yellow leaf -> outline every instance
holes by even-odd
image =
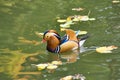
[[[120,1],[116,0],[113,0],[112,3],[120,3]]]
[[[81,31],[77,34],[80,35],[88,34],[87,33],[87,31]]]
[[[72,8],[72,10],[77,11],[81,11],[85,9],[81,8]]]
[[[97,19],[94,18],[89,18],[89,20],[91,20],[92,21]]]
[[[62,65],[62,62],[60,61],[52,61],[51,63],[55,65]]]
[[[60,19],[56,21],[62,23],[68,21],[64,19]]]
[[[60,28],[60,31],[65,31],[67,29],[63,28]]]
[[[74,77],[71,75],[64,77],[59,80],[74,80],[72,78]]]
[[[52,70],[57,68],[58,66],[57,65],[49,64],[47,67],[47,69]]]
[[[70,15],[67,19],[67,21],[71,21],[71,18]]]
[[[71,26],[67,24],[60,24],[60,27],[67,28],[69,28]]]
[[[38,70],[42,70],[46,68],[48,65],[49,64],[40,64],[36,65],[38,69]]]
[[[89,17],[87,16],[81,16],[80,21],[88,21],[89,19]]]
[[[80,19],[78,18],[74,18],[73,21],[80,21]]]
[[[114,49],[115,49],[119,48],[113,45],[111,46],[105,46],[97,48],[96,49],[97,52],[100,53],[112,53],[113,48]]]

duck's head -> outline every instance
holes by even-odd
[[[54,30],[48,30],[44,32],[43,38],[43,42],[50,40],[51,37],[54,36],[59,40],[61,40],[61,38],[59,34]]]

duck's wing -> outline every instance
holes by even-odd
[[[74,30],[68,29],[64,30],[66,31],[66,34],[69,38],[69,40],[78,41],[76,36],[76,32],[75,34]]]
[[[63,43],[68,41],[69,40],[71,39],[69,38],[74,36],[71,36],[75,33],[75,36],[77,37],[80,31],[80,30],[75,32],[73,34],[73,30],[72,33],[70,29],[69,32],[67,29],[67,33],[61,38],[61,44],[63,44]],[[76,42],[76,38],[75,39]],[[69,37],[69,35],[70,35],[70,36]]]
[[[68,41],[69,39],[69,35],[67,34],[65,34],[61,39],[61,44],[63,44],[63,43]],[[80,30],[79,30],[75,32],[75,33],[76,38],[79,34]],[[71,36],[72,33],[70,33]],[[68,30],[68,32],[69,32],[69,31]],[[76,42],[76,39],[75,40]]]

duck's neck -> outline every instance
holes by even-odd
[[[47,42],[47,48],[54,51],[56,48],[57,47],[60,45],[60,40],[55,36],[51,36],[49,40]]]

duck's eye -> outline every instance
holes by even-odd
[[[46,38],[49,38],[49,36],[46,36]]]

